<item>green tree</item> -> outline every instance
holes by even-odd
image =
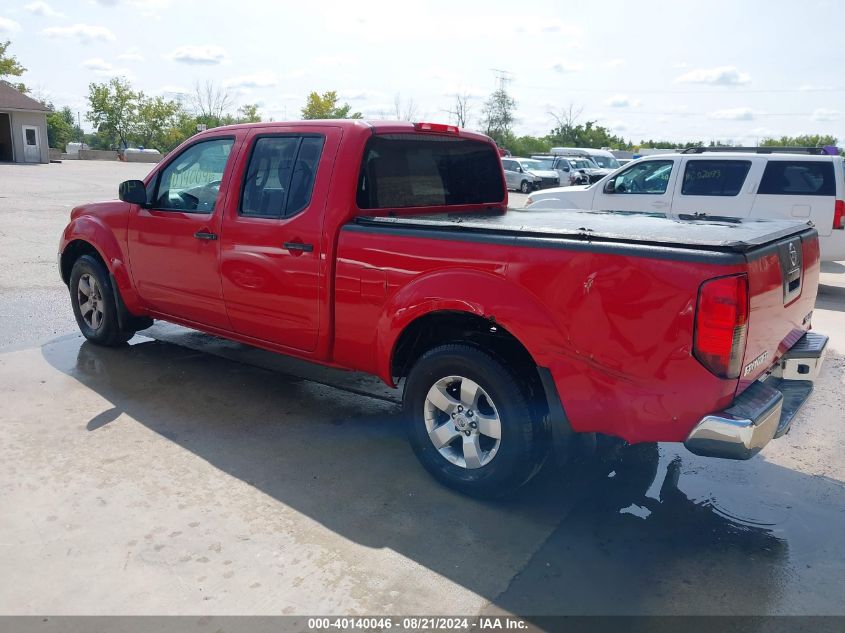
[[[63,152],[68,143],[81,138],[80,129],[76,124],[75,118],[71,109],[66,106],[57,112],[51,104],[46,104],[50,110],[47,115],[47,130],[49,147],[61,149]]]
[[[26,93],[28,88],[21,82],[15,83],[9,79],[13,77],[19,77],[27,70],[18,61],[15,56],[7,52],[12,42],[8,41],[0,42],[0,80],[5,81],[21,92]]]
[[[245,104],[238,109],[237,123],[255,123],[261,121],[261,117],[258,111],[258,104]]]
[[[137,109],[130,129],[131,138],[141,146],[155,148],[162,151],[170,139],[169,132],[178,124],[178,116],[182,109],[179,103],[159,97],[147,97],[139,92]]]
[[[89,93],[88,97],[89,107],[87,118],[110,144],[115,144],[121,147],[127,147],[136,122],[140,99],[143,95],[133,91],[131,85],[126,79],[114,77],[107,83],[89,83]]]
[[[773,138],[764,138],[760,143],[761,146],[783,147],[812,147],[837,146],[837,141],[836,137],[829,135],[816,135],[803,135],[792,137],[784,136],[777,139]]]
[[[359,112],[351,113],[351,107],[347,102],[341,106],[337,106],[338,98],[336,91],[328,91],[320,95],[316,92],[312,92],[308,95],[305,107],[301,111],[303,119],[361,119],[363,115]]]
[[[501,147],[506,147],[507,139],[511,137],[515,116],[516,102],[503,87],[492,93],[483,106],[482,115],[482,122],[485,132],[489,136]]]

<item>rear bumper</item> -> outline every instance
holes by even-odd
[[[736,398],[731,406],[723,411],[705,416],[693,429],[685,441],[686,448],[697,455],[734,459],[748,459],[756,454],[770,441],[787,433],[795,416],[810,394],[824,358],[828,340],[826,336],[814,333],[804,335],[782,358],[765,381],[757,381]]]

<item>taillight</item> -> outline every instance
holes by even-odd
[[[833,223],[833,229],[841,230],[845,229],[845,200],[836,200],[835,205]]]
[[[748,275],[742,274],[707,281],[700,287],[695,322],[694,347],[694,356],[712,373],[723,378],[735,378],[739,376],[745,349],[748,321]]]

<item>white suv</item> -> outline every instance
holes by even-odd
[[[593,185],[551,189],[532,194],[525,205],[530,208],[583,209],[636,212],[657,212],[678,218],[700,214],[714,216],[792,219],[813,224],[820,234],[821,257],[823,261],[845,260],[845,162],[842,157],[826,154],[816,149],[744,148],[740,151],[728,151],[705,148],[695,148],[681,153],[662,154],[640,158],[622,167]]]

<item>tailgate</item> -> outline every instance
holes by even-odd
[[[749,316],[746,348],[741,367],[737,393],[742,392],[764,373],[809,330],[818,286],[820,264],[818,234],[813,228],[747,252],[749,284]]]

